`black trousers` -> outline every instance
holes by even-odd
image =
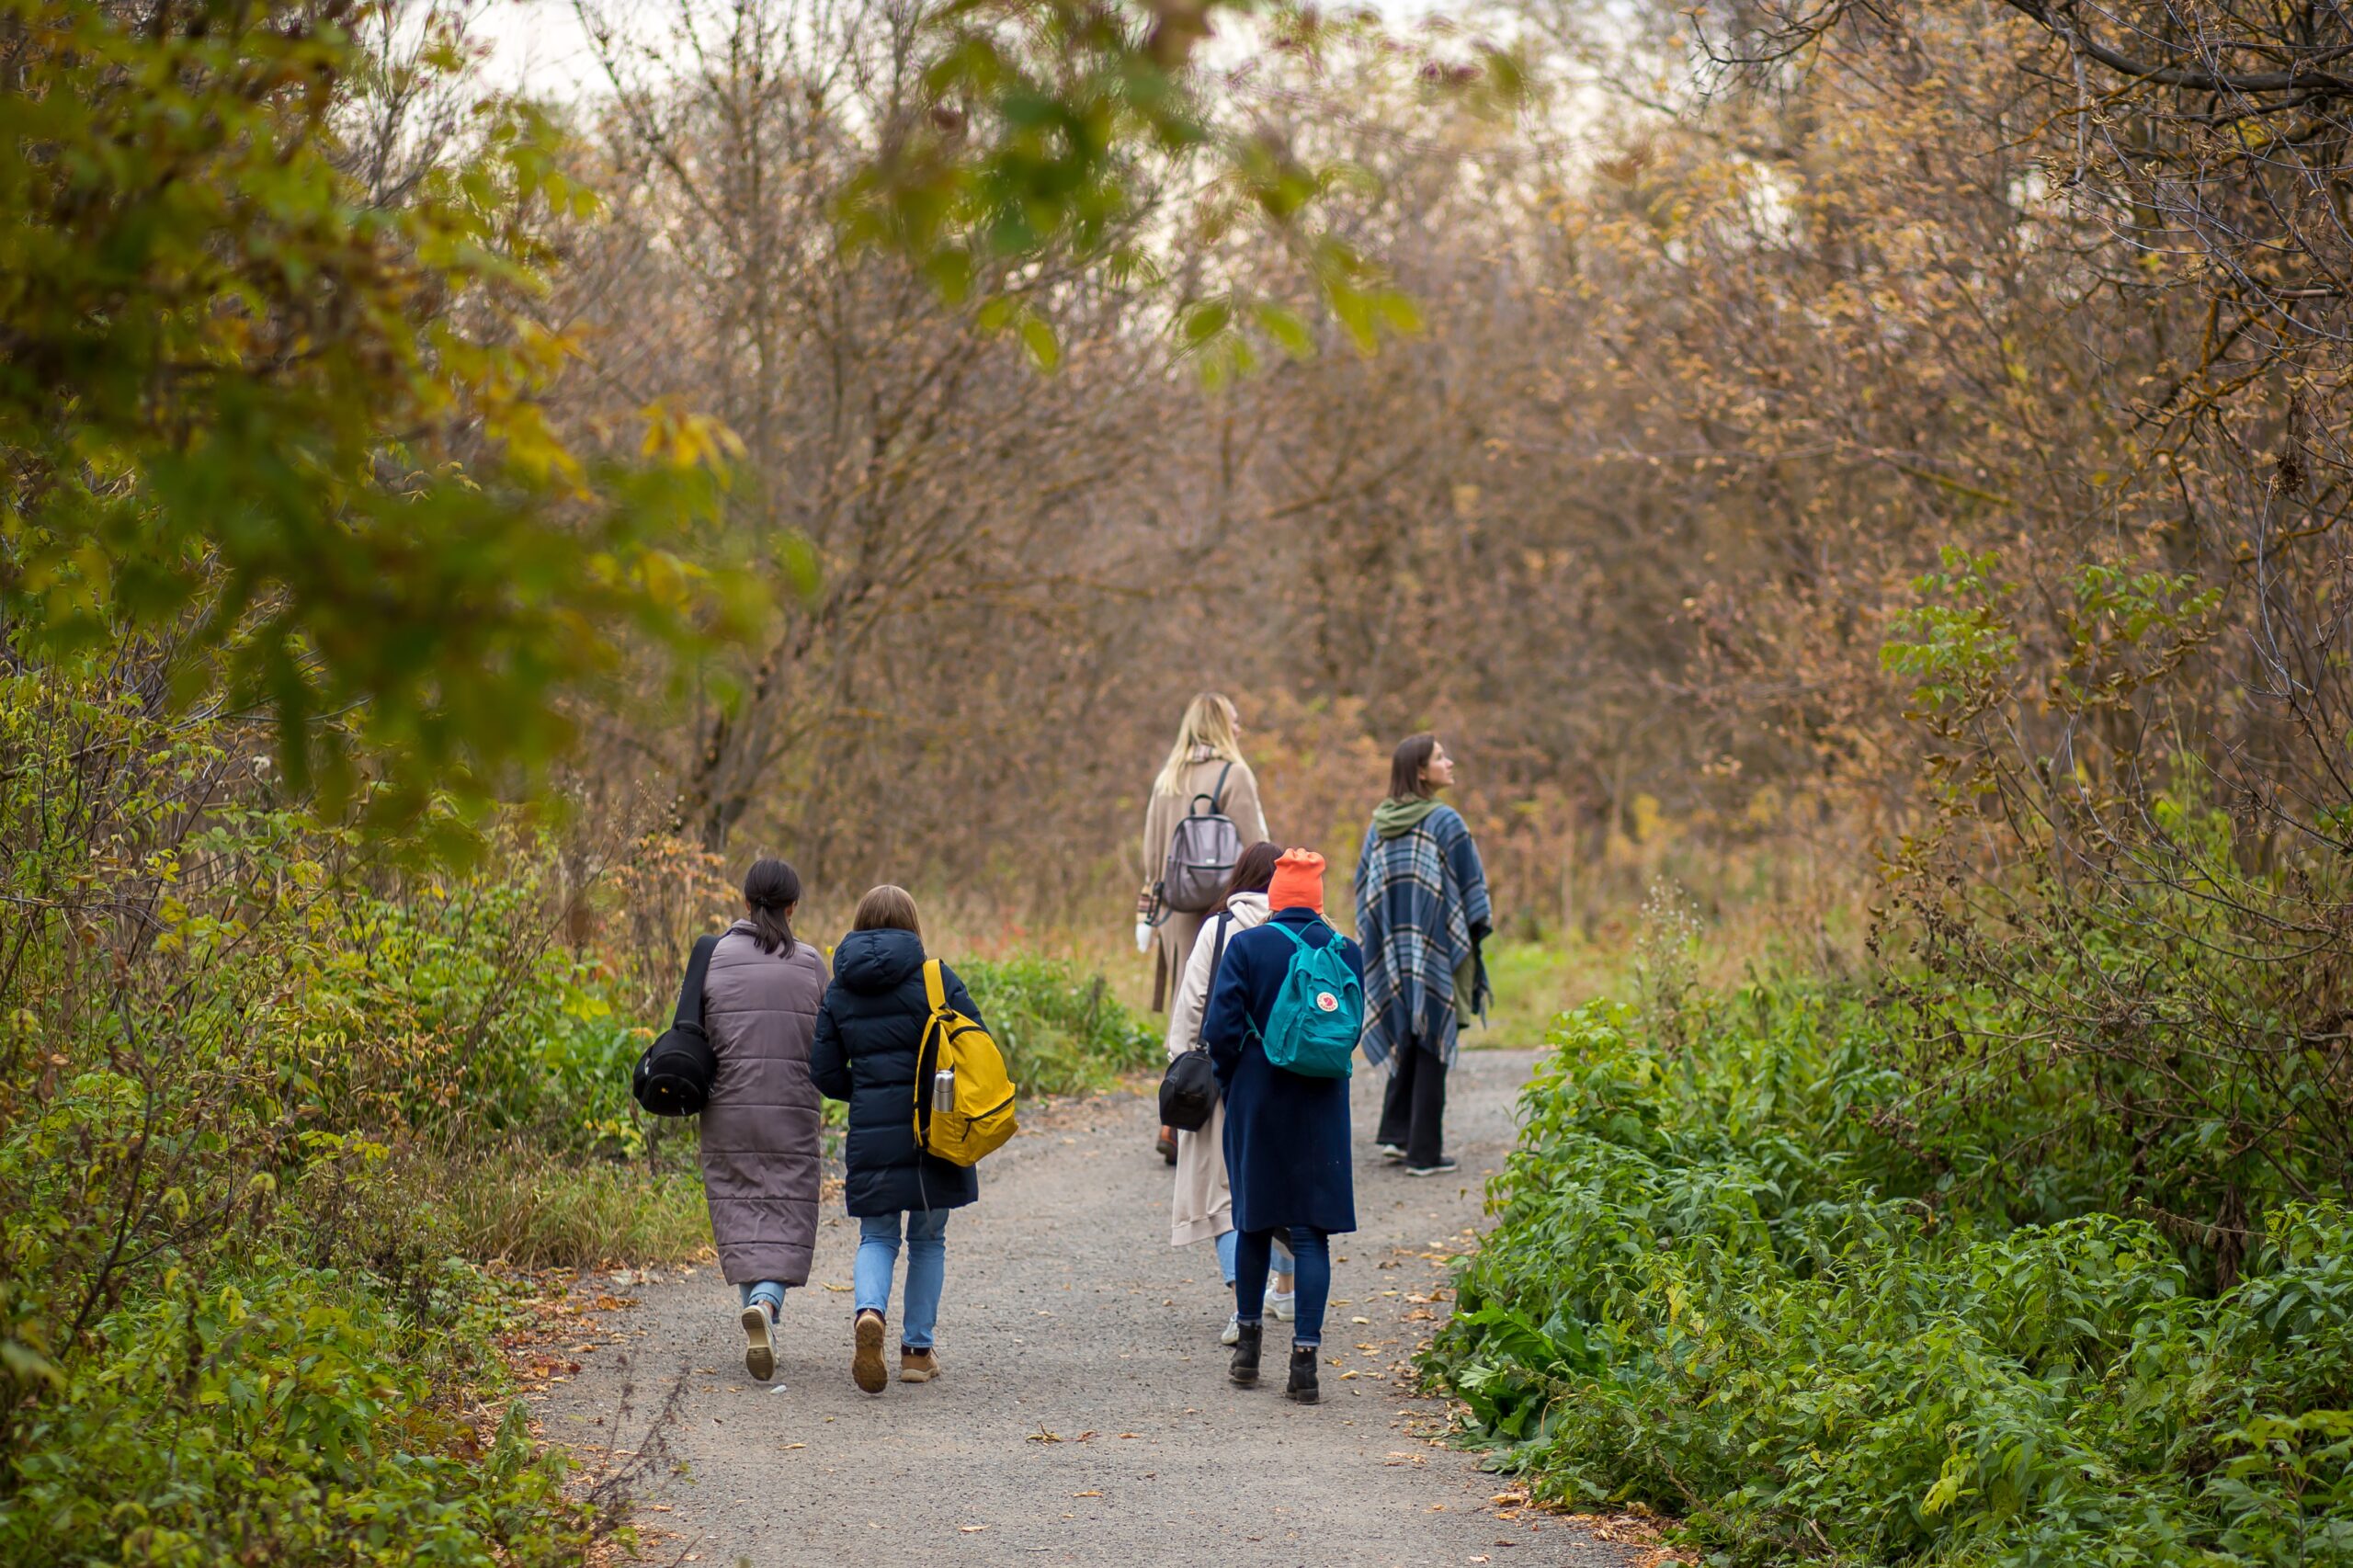
[[[1441,1057],[1410,1041],[1401,1044],[1384,1095],[1377,1142],[1404,1148],[1407,1165],[1427,1168],[1442,1159],[1447,1065]]]

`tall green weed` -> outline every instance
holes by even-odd
[[[1085,973],[1061,959],[1022,959],[967,961],[955,966],[1006,1054],[1010,1075],[1026,1093],[1052,1095],[1094,1092],[1108,1087],[1122,1074],[1151,1067],[1163,1061],[1164,1033],[1113,995],[1102,975]]]

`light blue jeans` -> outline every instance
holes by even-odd
[[[741,1305],[747,1306],[757,1301],[767,1307],[772,1322],[779,1318],[788,1286],[780,1281],[768,1280],[745,1284],[739,1287]]]
[[[1240,1232],[1230,1229],[1215,1237],[1215,1246],[1224,1285],[1231,1288],[1235,1282]],[[1278,1238],[1273,1244],[1274,1258],[1271,1271],[1278,1275],[1292,1275],[1295,1270],[1293,1256],[1283,1240]]]
[[[903,1219],[907,1258],[902,1345],[911,1350],[931,1349],[945,1272],[945,1233],[951,1210],[909,1210],[860,1218],[860,1240],[854,1265],[854,1312],[873,1311],[886,1315],[900,1245]]]

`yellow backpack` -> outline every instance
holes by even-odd
[[[1014,1108],[1017,1089],[1008,1076],[1000,1049],[981,1024],[955,1011],[946,1000],[939,960],[927,960],[922,971],[931,1015],[919,1045],[913,1127],[920,1150],[961,1165],[972,1165],[1008,1141],[1017,1130]],[[936,1076],[943,1072],[953,1074],[947,1106],[935,1104]]]

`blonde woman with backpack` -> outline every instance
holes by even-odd
[[[1241,750],[1242,727],[1233,703],[1222,693],[1203,690],[1188,703],[1176,740],[1154,782],[1146,808],[1142,847],[1148,880],[1138,900],[1138,916],[1150,924],[1147,949],[1154,962],[1153,1008],[1164,1011],[1182,975],[1209,911],[1214,906],[1233,867],[1201,866],[1182,889],[1168,887],[1172,848],[1182,827],[1195,845],[1215,838],[1230,842],[1233,849],[1268,838],[1256,780]],[[1157,1146],[1165,1161],[1175,1165],[1177,1153],[1173,1129],[1161,1128]],[[1220,816],[1230,825],[1207,834],[1201,822],[1187,824],[1187,817]]]

